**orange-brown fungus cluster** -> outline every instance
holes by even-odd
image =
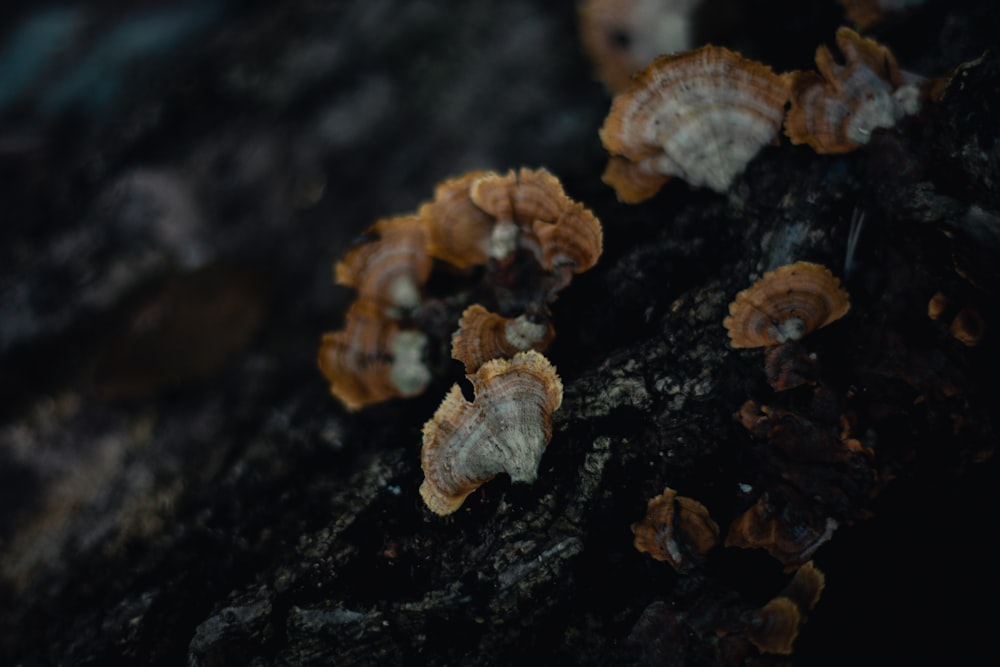
[[[878,128],[893,127],[903,116],[915,114],[920,109],[921,97],[918,77],[907,77],[900,69],[892,52],[886,47],[873,40],[864,38],[850,28],[840,28],[836,34],[836,43],[845,60],[843,65],[837,64],[825,44],[817,49],[815,60],[818,71],[792,72],[792,103],[786,119],[785,132],[794,144],[809,144],[818,153],[842,153],[854,150],[868,142],[872,132]]]
[[[521,280],[523,293],[514,299],[493,299],[510,313],[496,314],[479,305],[466,311],[455,339],[455,356],[465,362],[469,373],[490,359],[530,349],[544,350],[554,337],[547,306],[570,281],[573,274],[590,269],[600,256],[603,241],[600,223],[590,211],[567,196],[557,178],[544,169],[523,169],[502,174],[476,170],[438,184],[433,200],[420,206],[417,212],[378,220],[364,235],[371,239],[350,249],[334,269],[337,283],[355,289],[358,298],[347,312],[344,329],[324,335],[319,352],[319,366],[330,383],[332,393],[351,411],[391,398],[412,396],[424,390],[432,375],[427,359],[430,332],[422,325],[429,319],[428,306],[424,290],[436,262],[461,270],[485,265],[489,276],[506,270],[510,275],[493,282],[506,285]]]
[[[854,150],[867,143],[874,129],[892,127],[905,116],[917,113],[926,94],[923,78],[901,71],[890,49],[845,27],[836,32],[836,43],[846,62],[838,65],[827,46],[819,46],[815,57],[818,71],[775,73],[768,66],[721,47],[706,45],[695,49],[659,55],[631,77],[627,84],[611,85],[615,96],[599,136],[610,157],[603,178],[622,202],[637,203],[652,197],[674,176],[692,185],[725,193],[761,149],[780,140],[782,128],[793,144],[807,144],[819,153],[840,153]],[[617,30],[629,32],[630,18],[637,10],[628,3],[594,3],[602,6],[591,20],[614,27],[593,28],[585,22],[584,43],[610,40]],[[621,68],[615,58],[601,57],[599,71]],[[621,74],[608,75],[620,83]],[[660,8],[660,15],[668,16],[668,10]]]

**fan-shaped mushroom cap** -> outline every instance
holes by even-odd
[[[849,294],[840,287],[839,280],[823,265],[799,261],[767,273],[753,285],[739,293],[729,307],[729,315],[723,320],[734,348],[742,348],[769,346],[800,339],[809,333],[838,319],[848,312],[850,305]]]
[[[459,323],[459,328],[452,337],[452,357],[464,363],[467,374],[473,373],[487,361],[498,358],[510,358],[518,353],[532,349],[543,353],[555,336],[554,326],[548,321],[534,321],[525,315],[514,318],[506,318],[498,314],[490,312],[479,304],[473,304],[464,311]]]
[[[410,309],[420,304],[420,289],[429,277],[432,267],[432,260],[427,251],[427,233],[423,220],[417,215],[403,215],[379,220],[368,230],[372,234],[377,235],[377,239],[352,247],[334,269],[337,283],[357,289],[360,300],[376,303],[390,310],[397,308]]]
[[[536,478],[539,461],[552,433],[552,413],[560,406],[562,399],[562,384],[553,365],[537,351],[520,352],[510,360],[496,359],[487,362],[473,375],[468,375],[476,393],[472,403],[465,400],[458,384],[454,386],[423,430],[422,466],[425,478],[420,488],[421,496],[432,511],[440,515],[450,514],[459,508],[469,494],[498,473],[507,472],[514,482],[532,482]]]
[[[746,627],[745,632],[746,636],[758,649],[762,653],[782,654],[786,655],[792,653],[794,642],[797,637],[802,616],[796,604],[786,597],[776,597],[754,613]]]
[[[700,0],[587,0],[579,7],[580,35],[583,48],[595,66],[596,75],[612,93],[619,93],[627,87],[634,73],[640,70],[658,55],[686,50],[693,46],[692,27],[692,15]]]
[[[791,581],[780,593],[752,615],[745,629],[746,636],[762,653],[791,654],[800,626],[808,612],[813,608],[818,601],[825,584],[825,576],[809,561],[797,569]]]
[[[531,249],[546,270],[552,270],[564,264],[571,265],[576,273],[593,267],[601,253],[603,240],[600,223],[589,210],[566,195],[559,179],[546,170],[523,168],[516,172],[512,170],[505,174],[487,173],[471,181],[470,195],[473,202],[496,220],[491,240],[491,256],[500,259],[520,245]]]
[[[656,560],[669,562],[678,571],[685,571],[694,565],[696,561],[719,543],[719,527],[711,518],[706,507],[694,499],[677,495],[673,489],[667,488],[662,494],[649,500],[645,517],[630,527],[635,535],[634,544],[638,551],[648,553]]]
[[[838,524],[834,519],[828,518],[819,522],[791,516],[784,516],[770,505],[769,499],[766,493],[752,506],[729,525],[724,544],[728,547],[764,549],[790,570],[810,560],[818,548],[830,539]]]
[[[979,344],[986,334],[986,323],[984,318],[977,308],[970,306],[964,306],[956,315],[949,327],[949,331],[953,337],[967,346],[973,347]]]
[[[532,227],[538,246],[539,261],[545,269],[550,271],[565,266],[571,267],[574,273],[580,273],[594,267],[603,249],[603,235],[601,225],[592,212],[579,203],[573,203],[565,208],[561,216],[554,222],[535,220]]]
[[[792,579],[781,592],[780,596],[789,599],[796,604],[800,611],[804,615],[811,610],[818,603],[825,585],[825,574],[815,567],[814,563],[810,560],[797,569]]]
[[[419,215],[425,222],[428,235],[428,251],[431,256],[442,260],[459,268],[466,268],[487,263],[490,256],[490,239],[494,225],[494,219],[474,203],[470,196],[470,188],[473,182],[488,173],[484,171],[471,171],[461,176],[446,180],[437,185],[433,201],[422,205],[419,210]]]
[[[616,96],[600,133],[601,140],[612,158],[603,176],[605,182],[614,187],[621,201],[636,202],[651,196],[650,188],[659,179],[677,176],[691,184],[723,193],[762,147],[774,141],[780,134],[788,92],[786,79],[776,74],[768,67],[724,48],[709,45],[691,51],[657,57],[635,79],[626,91]],[[632,166],[623,165],[621,159],[627,160]]]
[[[889,49],[873,40],[864,38],[850,28],[842,27],[836,32],[836,41],[846,63],[838,66],[825,44],[817,49],[815,61],[819,71],[791,72],[791,105],[785,121],[785,133],[794,144],[806,143],[819,153],[841,153],[851,151],[867,143],[873,130],[883,127],[893,127],[902,117],[919,111],[921,94],[915,76],[908,82],[896,63],[896,59]]]
[[[352,411],[370,404],[396,397],[406,397],[418,394],[425,388],[430,379],[430,373],[422,358],[427,337],[420,331],[400,330],[397,323],[383,314],[379,306],[368,301],[358,300],[348,310],[344,329],[324,334],[319,351],[318,364],[331,386],[331,393]]]

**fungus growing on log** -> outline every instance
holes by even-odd
[[[600,131],[600,139],[611,157],[602,179],[616,190],[619,200],[630,203],[640,202],[654,195],[666,181],[676,176],[695,186],[705,186],[717,192],[725,192],[759,150],[779,137],[789,92],[786,78],[775,74],[769,67],[724,48],[709,45],[691,51],[658,57],[639,73],[629,88],[614,98],[610,111]]]
[[[970,306],[965,306],[956,314],[949,327],[949,331],[954,338],[969,347],[977,346],[982,340],[986,333],[986,325],[985,320],[977,308]]]
[[[791,73],[791,105],[785,121],[785,133],[794,144],[809,144],[817,153],[842,153],[852,151],[867,143],[874,129],[892,127],[903,117],[918,112],[921,104],[920,77],[904,74],[899,68],[894,55],[888,48],[843,26],[836,32],[836,43],[844,58],[845,65],[837,65],[827,45],[818,46],[815,58],[818,71],[799,71]]]
[[[418,214],[424,221],[428,235],[428,251],[431,256],[442,260],[458,268],[466,268],[484,264],[490,259],[490,239],[494,224],[493,218],[474,203],[470,196],[470,186],[488,171],[471,171],[465,174],[442,182],[436,186],[433,200],[421,206]]]
[[[744,633],[761,653],[789,655],[793,652],[793,646],[805,617],[818,601],[825,584],[825,576],[809,561],[797,569],[791,581],[778,595],[752,614],[746,625]]]
[[[693,46],[692,26],[694,10],[701,0],[586,0],[579,7],[580,38],[584,50],[594,66],[596,76],[612,94],[620,92],[627,87],[633,75],[659,55],[687,50]]]
[[[533,318],[523,314],[515,318],[507,318],[489,311],[477,303],[464,310],[457,330],[452,337],[452,357],[464,363],[467,374],[472,374],[487,361],[498,358],[510,358],[518,353],[533,349],[543,353],[555,336],[554,328],[548,318]]]
[[[764,347],[799,340],[809,333],[842,317],[850,308],[849,294],[840,287],[840,281],[823,265],[799,261],[767,273],[750,287],[740,292],[729,306],[729,314],[723,323],[729,334],[732,348]]]
[[[427,340],[424,333],[413,330],[401,330],[397,322],[384,315],[378,305],[368,301],[358,300],[351,305],[345,317],[345,327],[341,330],[324,334],[318,356],[319,367],[330,384],[331,393],[352,411],[370,404],[396,397],[408,397],[421,393],[430,379],[430,372],[421,358]]]
[[[357,289],[359,299],[383,305],[387,310],[394,312],[398,309],[412,309],[420,303],[420,288],[428,280],[432,267],[432,260],[427,251],[428,240],[425,226],[421,218],[415,215],[404,215],[378,220],[365,234],[376,235],[375,239],[352,247],[335,268],[336,281],[340,284]]]
[[[819,547],[830,539],[839,524],[833,518],[817,519],[801,515],[788,505],[780,509],[773,504],[766,492],[758,501],[730,524],[723,544],[727,547],[764,549],[788,569],[795,568],[811,559]]]
[[[668,561],[679,573],[689,570],[701,560],[704,555],[719,544],[719,528],[704,505],[694,499],[678,495],[673,489],[667,488],[662,494],[649,500],[645,517],[631,526],[635,537],[634,544],[637,550],[648,554],[657,561]]]
[[[535,480],[540,459],[552,435],[552,414],[562,403],[562,385],[555,368],[544,356],[534,350],[516,354],[511,360],[497,359],[486,362],[475,374],[467,376],[474,386],[475,398],[471,403],[464,398],[460,386],[454,385],[432,418],[423,428],[422,466],[425,477],[419,492],[428,507],[438,515],[447,515],[458,509],[470,493],[497,474],[505,472],[516,482],[531,482]]]

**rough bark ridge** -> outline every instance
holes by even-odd
[[[532,657],[578,665],[894,664],[937,651],[956,662],[985,651],[996,614],[980,615],[966,599],[997,594],[988,510],[996,500],[995,428],[1000,228],[1000,53],[994,50],[1000,15],[993,2],[929,2],[889,18],[869,33],[894,50],[904,70],[953,77],[939,100],[853,154],[826,157],[785,142],[765,149],[724,197],[673,182],[644,205],[622,206],[599,180],[605,157],[596,135],[609,103],[578,49],[573,3],[364,2],[211,4],[218,12],[192,22],[168,59],[107,71],[128,89],[92,114],[43,107],[44,93],[77,72],[71,58],[60,62],[15,106],[0,106],[9,127],[1,147],[5,225],[0,237],[1,480],[0,655],[4,664],[507,664]],[[576,278],[553,305],[557,337],[550,351],[566,390],[536,484],[493,479],[446,520],[431,515],[420,501],[420,429],[459,374],[440,340],[435,379],[422,396],[347,413],[330,397],[314,362],[320,334],[337,327],[351,293],[332,284],[329,270],[352,236],[381,217],[413,210],[441,179],[475,168],[547,167],[603,221],[606,250],[596,268]],[[783,393],[768,384],[761,350],[731,350],[721,323],[734,296],[764,272],[797,259],[825,264],[841,277],[853,300],[848,316],[802,340],[811,382]],[[733,522],[757,507],[800,552],[781,562],[763,550],[719,546],[683,575],[635,550],[630,526],[666,486],[703,503],[726,534]],[[710,2],[704,32],[780,70],[811,67],[814,49],[844,22],[840,3],[781,2],[782,22],[748,13],[742,2]],[[811,557],[827,577],[824,595],[801,628],[792,656],[761,654],[747,638],[761,623],[758,610],[786,585],[794,565]],[[93,7],[86,15],[98,36],[143,28],[134,15]],[[958,341],[951,327],[955,319],[986,334],[975,347]],[[460,276],[437,275],[438,294],[466,289]],[[937,319],[928,318],[928,302],[937,292],[947,298]],[[184,4],[156,10],[184,17]],[[73,47],[87,54],[98,38]],[[848,434],[861,449],[841,448]]]

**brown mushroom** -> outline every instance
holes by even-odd
[[[378,220],[368,231],[375,239],[352,247],[334,269],[337,283],[357,289],[359,299],[380,305],[393,315],[399,309],[411,309],[420,304],[420,289],[429,277],[432,267],[432,260],[427,251],[427,233],[423,220],[417,215],[404,215]]]
[[[801,614],[797,606],[790,599],[783,597],[775,597],[752,615],[745,629],[745,634],[761,653],[767,653],[788,655],[792,653],[794,642],[798,635],[801,618]]]
[[[765,360],[765,373],[769,384],[777,391],[785,391],[808,384],[813,384],[819,379],[819,369],[815,355],[810,353],[798,340],[767,347],[764,354]]]
[[[631,203],[642,201],[656,192],[653,186],[675,176],[695,186],[704,186],[723,193],[762,147],[774,141],[780,134],[788,92],[787,81],[768,67],[722,47],[708,45],[691,51],[658,57],[639,73],[629,88],[614,98],[610,111],[600,131],[601,140],[611,159],[602,179],[614,188],[620,200]]]
[[[986,325],[985,320],[979,310],[972,306],[965,306],[956,314],[949,327],[949,331],[954,338],[969,347],[977,346],[982,340],[986,333]]]
[[[792,579],[780,593],[780,596],[791,600],[796,605],[803,616],[814,608],[820,598],[825,585],[825,575],[814,564],[812,559],[797,569]]]
[[[752,614],[746,625],[744,633],[760,652],[787,655],[792,653],[794,643],[807,614],[817,603],[825,583],[825,576],[809,561],[797,569],[792,579],[779,595],[772,599],[761,608]]]
[[[430,373],[422,358],[426,337],[421,331],[401,330],[397,322],[386,316],[378,305],[368,301],[358,300],[352,304],[346,315],[345,327],[341,330],[324,334],[318,356],[319,367],[330,384],[331,392],[351,411],[395,397],[408,397],[421,393],[430,379]]]
[[[467,375],[473,373],[487,361],[497,358],[512,358],[515,354],[531,349],[544,352],[555,336],[555,329],[547,318],[533,318],[523,314],[511,319],[489,311],[479,304],[473,304],[463,312],[458,329],[452,337],[452,357],[464,363]]]
[[[927,312],[928,316],[931,320],[938,320],[947,308],[949,302],[947,296],[939,291],[932,296],[928,302]]]
[[[692,27],[694,10],[701,0],[586,0],[579,7],[580,37],[584,50],[595,67],[597,78],[603,82],[612,94],[620,92],[627,87],[633,75],[659,55],[686,50],[693,46]]]
[[[645,517],[631,526],[635,537],[634,544],[638,551],[650,554],[656,560],[667,561],[679,572],[689,570],[707,553],[719,544],[719,527],[710,516],[706,507],[694,499],[678,495],[673,489],[667,488],[662,494],[649,500]]]
[[[832,537],[833,532],[839,525],[833,518],[817,519],[800,516],[787,506],[783,511],[772,505],[766,492],[757,502],[730,524],[724,543],[726,547],[753,548],[763,549],[789,569],[796,567],[810,560],[818,548]]]
[[[434,199],[420,207],[419,215],[424,221],[428,236],[428,251],[431,256],[442,260],[458,268],[466,268],[487,263],[490,257],[490,241],[494,224],[493,218],[474,203],[470,196],[470,188],[473,182],[488,173],[484,171],[471,171],[465,174],[442,182],[436,186]]]
[[[840,287],[840,281],[823,265],[799,261],[767,273],[753,285],[739,293],[729,307],[729,314],[723,322],[728,331],[732,348],[762,347],[799,340],[809,333],[838,319],[848,312],[850,305],[849,294]]]
[[[850,28],[842,27],[836,32],[836,43],[845,60],[845,65],[837,65],[828,47],[821,45],[817,50],[815,58],[818,71],[798,71],[791,74],[791,106],[785,120],[785,133],[794,144],[807,144],[819,153],[840,153],[852,151],[867,143],[874,129],[894,126],[903,116],[915,114],[921,105],[920,77],[904,74],[899,68],[892,52],[886,47],[873,40],[862,37]]]
[[[425,477],[419,492],[428,507],[438,515],[447,515],[458,509],[470,493],[498,473],[505,472],[516,482],[531,482],[535,480],[540,459],[552,435],[552,414],[562,403],[562,384],[553,365],[538,352],[532,350],[516,354],[512,359],[494,359],[483,364],[475,374],[467,376],[474,386],[475,398],[471,403],[464,398],[460,386],[455,384],[431,420],[425,424],[423,431],[422,466]]]

